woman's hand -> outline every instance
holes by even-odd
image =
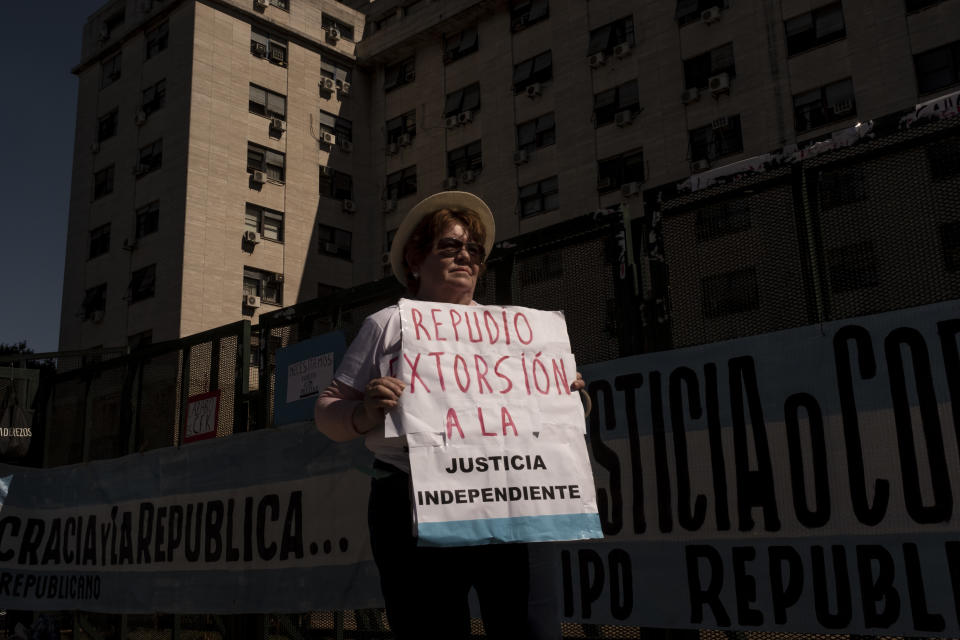
[[[576,377],[575,381],[571,385],[570,390],[575,392],[585,389],[586,384],[582,377],[581,373],[576,371]]]
[[[353,414],[354,430],[360,433],[366,433],[374,428],[383,421],[385,413],[393,409],[398,405],[400,397],[406,386],[404,382],[394,377],[385,376],[373,379],[366,385],[362,400],[357,406]]]
[[[592,409],[592,401],[589,395],[585,390],[586,384],[582,377],[581,373],[578,371],[576,374],[576,379],[571,385],[571,391],[576,392],[580,392],[584,406],[584,417],[588,416]]]

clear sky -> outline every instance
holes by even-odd
[[[4,225],[0,250],[0,272],[3,278],[3,301],[0,305],[0,344],[24,341],[36,352],[57,350],[76,112],[77,79],[69,70],[80,61],[80,40],[85,19],[107,0],[33,0],[26,2],[4,2],[6,60],[4,76],[5,99],[0,102],[6,152],[1,155],[4,198],[0,215]]]

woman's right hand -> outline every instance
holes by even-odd
[[[385,413],[393,409],[398,405],[400,397],[406,386],[404,382],[394,377],[387,376],[371,379],[364,389],[363,398],[354,414],[355,428],[358,432],[364,433],[374,428],[383,421]]]

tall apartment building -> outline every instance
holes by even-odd
[[[692,173],[795,144],[909,106],[960,82],[959,0],[775,0],[748,3],[740,0],[374,0],[115,0],[91,17],[85,28],[80,87],[61,336],[62,349],[120,345],[150,335],[156,341],[186,335],[384,276],[383,254],[404,213],[416,200],[441,189],[466,189],[485,197],[497,216],[498,240],[530,232],[602,207],[634,198],[645,186],[681,181]]]

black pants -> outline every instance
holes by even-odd
[[[556,640],[560,638],[560,577],[555,554],[547,544],[503,544],[466,547],[418,547],[413,533],[408,475],[379,461],[376,468],[391,472],[372,481],[368,515],[372,549],[378,569],[390,627],[398,640],[431,638],[453,640],[468,637],[470,633],[468,595],[471,587],[476,589],[487,638],[496,639]]]

